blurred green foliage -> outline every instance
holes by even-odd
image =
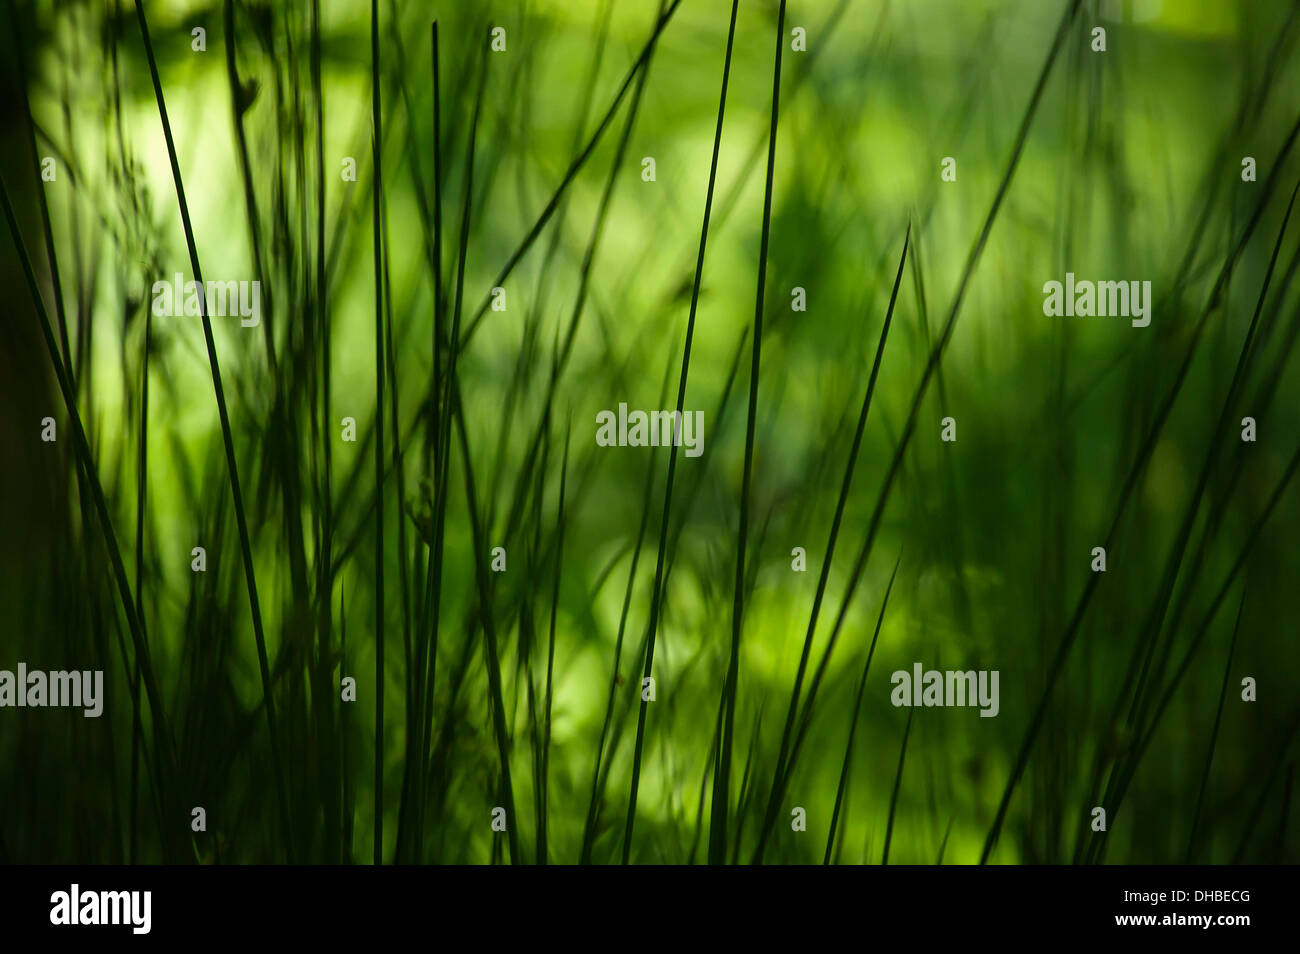
[[[72,710],[0,709],[0,858],[9,861],[367,862],[379,807],[384,861],[511,861],[510,841],[489,825],[504,788],[489,676],[498,657],[519,862],[621,858],[668,452],[596,446],[597,411],[675,406],[718,109],[730,3],[697,0],[675,4],[641,72],[658,5],[604,1],[378,4],[388,391],[377,409],[370,5],[333,0],[320,9],[322,147],[318,158],[311,3],[144,4],[204,278],[264,282],[262,327],[213,317],[279,719],[274,750],[208,354],[200,319],[150,315],[151,283],[192,271],[136,9],[110,1],[12,3],[1,168],[53,322],[56,298],[37,192],[47,197],[77,392],[94,464],[83,476],[14,245],[0,253],[9,306],[0,370],[4,406],[0,668],[104,668],[108,701],[99,721]],[[1296,6],[1288,1],[797,0],[786,7],[726,860],[751,861],[761,834],[814,592],[906,231],[909,251],[813,644],[814,667],[848,604],[763,860],[821,863],[852,724],[857,723],[832,858],[846,863],[891,862],[1226,862],[1300,859],[1291,793],[1300,713],[1296,528],[1300,501],[1287,470],[1299,442],[1297,223],[1281,232],[1300,167],[1293,147],[1300,97]],[[731,623],[778,4],[741,0],[684,406],[705,411],[704,456],[678,458],[631,861],[705,861]],[[924,667],[1000,671],[1001,712],[893,707],[889,674]],[[1043,283],[1078,277],[1152,282],[1153,322],[1044,316]],[[162,696],[133,706],[137,654],[86,486],[102,485]],[[376,412],[383,411],[384,729],[376,749]],[[435,191],[430,17],[439,17],[441,177]],[[446,461],[445,541],[436,614],[429,585],[442,462]],[[56,181],[39,180],[23,100],[31,101],[37,155],[56,157]],[[897,561],[859,712],[854,693]],[[883,516],[856,587],[851,572],[878,505]],[[464,438],[443,394],[453,349]],[[441,200],[440,283],[433,267],[435,201]],[[1107,540],[1107,572],[1093,578],[1090,551]],[[60,423],[57,445],[38,439],[46,413]],[[1089,830],[1094,805],[1107,807],[1109,831]],[[191,547],[206,547],[207,572],[190,572]],[[207,832],[189,830],[193,805],[207,808]],[[288,829],[277,810],[277,772],[285,780]],[[496,545],[509,555],[504,574],[486,567]],[[489,26],[505,28],[506,50],[489,50]],[[1244,416],[1258,421],[1258,441],[1239,440]],[[357,702],[340,700],[342,677],[357,679]],[[1258,702],[1241,701],[1244,677],[1258,680]],[[1242,157],[1258,161],[1257,181],[1241,181]],[[956,182],[940,181],[942,158],[956,158]],[[807,832],[791,831],[792,808],[806,808]],[[940,419],[952,416],[958,440],[940,441]],[[447,345],[459,306],[463,349]]]

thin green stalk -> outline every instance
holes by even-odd
[[[541,808],[539,820],[539,842],[537,864],[547,865],[547,843],[549,772],[552,721],[553,677],[557,616],[562,574],[566,487],[571,433],[566,429],[566,435],[557,509],[557,535],[554,579],[550,615],[544,707],[544,730],[540,771]]]
[[[457,402],[451,408],[461,445],[468,513],[470,517],[475,556],[474,563],[484,635],[491,713],[500,760],[503,796],[505,803],[508,840],[511,864],[520,862],[517,834],[518,820],[515,807],[509,760],[510,744],[503,699],[496,629],[491,606],[491,595],[487,575],[486,560],[487,548],[479,517],[475,482],[461,404]]]
[[[901,746],[896,775],[890,801],[881,865],[887,865],[888,861],[896,812],[905,762],[906,753],[910,736],[910,731],[916,707],[910,707]]]
[[[595,149],[633,80],[648,64],[659,36],[682,1],[674,0],[659,17],[653,32],[637,59],[629,70],[608,109],[582,151],[572,161],[543,211],[503,267],[493,283],[494,287],[501,286],[541,233],[546,224],[557,209],[565,192]],[[485,298],[466,328],[462,338],[454,339],[457,353],[466,348],[491,305],[491,295]]]
[[[75,386],[77,380],[69,338],[66,312],[46,190],[41,186],[34,190],[37,197],[43,229],[45,250],[49,266],[60,342],[64,363]],[[18,88],[23,94],[19,96],[23,119],[29,135],[31,167],[35,172],[41,168],[38,149],[36,128],[27,91],[30,87],[27,72],[25,45],[20,35],[14,0],[8,0],[7,5],[16,63]],[[114,44],[114,64],[116,64],[116,48]]]
[[[444,351],[447,367],[445,374],[446,383],[434,395],[436,438],[434,448],[435,476],[433,534],[427,588],[430,592],[431,644],[425,693],[425,740],[432,739],[434,678],[436,674],[437,640],[442,608],[442,583],[450,453],[450,435],[453,418],[452,404],[459,391],[456,380],[458,351],[448,343],[457,339],[460,329],[472,207],[475,152],[487,77],[488,59],[486,54],[480,54],[479,79],[468,139],[465,163],[466,177],[458,244],[456,285],[450,334],[446,340],[435,331],[435,372],[439,368],[438,351]],[[441,168],[440,153],[436,146],[439,137],[435,130],[435,304],[436,314],[441,313],[437,300],[441,297]],[[438,103],[437,35],[434,31],[434,63],[435,109]],[[438,750],[429,753],[430,764],[439,758]],[[440,126],[440,118],[435,112],[435,126]],[[459,684],[453,683],[453,700]]]
[[[384,513],[383,498],[384,472],[384,424],[383,420],[384,376],[383,296],[382,177],[382,124],[379,61],[379,23],[378,0],[371,0],[371,69],[373,133],[372,138],[373,179],[372,204],[375,297],[375,366],[376,370],[375,455],[375,637],[376,643],[375,686],[376,708],[374,736],[374,817],[373,864],[382,865],[384,803],[383,754],[385,632],[384,621]]]
[[[725,863],[730,795],[730,780],[740,651],[743,628],[745,572],[759,380],[767,266],[769,244],[781,70],[786,2],[782,0],[778,15],[767,169],[758,269],[754,328],[751,347],[751,362],[742,484],[739,506],[735,578],[734,582],[730,654],[723,690],[723,716],[711,804],[709,864]],[[722,130],[722,108],[725,103],[726,80],[729,73],[736,14],[738,3],[733,1],[722,97],[715,140],[714,169]],[[697,266],[696,291],[700,280],[700,270]],[[701,248],[701,267],[704,245],[702,237]],[[665,508],[665,526],[669,514]]]
[[[830,864],[841,809],[847,784],[862,700],[868,675],[892,590],[901,560],[901,553],[899,560],[896,564],[883,598],[880,610],[856,691],[854,704],[851,711],[850,729],[845,749],[828,835],[824,859],[825,866]],[[798,740],[794,751],[798,752]]]
[[[416,698],[414,669],[412,651],[409,553],[407,548],[406,521],[402,518],[400,502],[406,499],[403,454],[400,442],[394,439],[392,451],[392,469],[395,475],[398,500],[398,563],[403,629],[404,662],[406,699]],[[399,390],[396,355],[394,348],[386,201],[383,216],[383,271],[386,361],[389,369],[388,380],[388,392],[393,433],[400,434],[399,413]],[[399,851],[403,850],[408,814],[411,776],[414,760],[404,759],[403,780],[397,844]],[[415,721],[420,715],[413,706],[405,705],[407,739],[415,735]]]
[[[442,218],[441,107],[438,24],[436,18],[431,25],[431,51],[433,170],[433,184],[431,269],[433,281],[433,334],[431,344],[432,370],[432,409],[426,434],[426,444],[430,449],[439,446],[444,410],[438,400],[443,391],[441,366],[446,353],[446,337],[443,329]],[[419,720],[416,751],[418,755],[416,795],[416,863],[423,861],[424,823],[427,801],[429,741],[432,731],[433,696],[437,664],[441,577],[441,545],[432,539],[426,566],[426,596],[427,618],[422,621],[417,668],[420,677]],[[437,479],[442,472],[445,454],[439,450],[432,454],[429,463]],[[433,504],[445,511],[445,501],[439,496]]]
[[[333,435],[331,367],[332,363],[331,326],[326,286],[324,135],[324,117],[321,60],[320,0],[312,0],[310,64],[312,95],[315,106],[316,194],[315,316],[319,325],[321,384],[320,412],[323,423],[321,445],[323,469],[320,497],[321,515],[321,536],[317,552],[318,674],[314,691],[319,697],[316,707],[320,721],[319,735],[323,744],[336,738],[333,728],[332,652],[333,534],[333,494],[332,455]],[[343,859],[341,805],[337,797],[339,753],[336,746],[331,752],[323,781],[325,816],[324,844],[331,860],[337,862]]]
[[[1195,848],[1198,823],[1205,793],[1213,761],[1221,724],[1224,705],[1229,682],[1245,604],[1247,588],[1243,587],[1242,595],[1224,667],[1224,672],[1214,721],[1206,753],[1205,763],[1194,804],[1184,863],[1191,865]]]
[[[155,747],[161,755],[163,770],[160,774],[159,787],[174,774],[175,756],[166,716],[137,609],[102,489],[76,402],[72,383],[60,357],[58,346],[40,292],[34,269],[21,234],[7,188],[0,176],[0,200],[40,322],[47,352],[51,360],[73,431],[74,447],[86,477],[94,508],[103,532],[121,605],[126,616],[146,694],[149,699],[156,739]],[[165,789],[158,794],[164,800],[169,789]]]
[[[788,780],[791,738],[799,707],[801,688],[810,656],[822,602],[828,583],[843,515],[847,504],[888,336],[909,251],[911,227],[909,223],[867,386],[860,409],[853,441],[850,449],[821,567],[783,731],[775,771],[754,861],[760,862]],[[844,619],[842,614],[837,622],[822,663],[824,669]]]
[[[617,687],[622,679],[620,668],[625,634],[643,541],[649,521],[654,480],[655,458],[651,455],[646,470],[646,478],[642,495],[638,528],[632,549],[627,581],[621,606],[604,715],[596,748],[588,808],[579,863],[590,864],[600,815],[602,764],[614,717]]]
[[[1159,436],[1185,381],[1208,319],[1217,307],[1223,287],[1259,221],[1284,160],[1300,134],[1300,118],[1298,116],[1261,192],[1261,197],[1249,222],[1220,270],[1195,329],[1174,382],[1160,407],[1121,489],[1115,514],[1102,546],[1109,552],[1120,523],[1146,464],[1153,453]],[[1091,573],[1070,622],[1050,666],[1046,683],[1019,750],[981,856],[981,863],[986,863],[998,838],[1013,794],[1026,766],[1053,691],[1079,630],[1100,575]]]
[[[244,121],[245,105],[242,101],[243,87],[239,78],[236,60],[236,34],[234,0],[223,0],[224,47],[228,83],[230,88],[232,125],[235,131],[236,149],[242,182],[246,215],[248,220],[254,268],[262,289],[262,300],[267,312],[275,313],[270,303],[273,290],[265,280],[264,261],[259,213],[253,181]],[[265,320],[261,324],[272,380],[278,380],[277,366],[271,323]]]
[[[734,1],[725,63],[723,84],[700,242],[684,345],[682,370],[679,382],[676,405],[675,426],[682,427],[685,397],[702,273],[715,181],[731,53],[734,38],[735,8]],[[669,452],[665,493],[646,641],[642,686],[652,673],[655,641],[664,577],[665,554],[671,510],[671,499],[677,460],[677,443],[675,440]],[[648,702],[643,696],[639,709],[627,818],[625,828],[622,858],[624,865],[629,861],[638,790]],[[661,19],[661,25],[677,6],[677,0]],[[653,39],[646,52],[647,58],[653,50]],[[767,201],[770,208],[770,188]]]
[[[1251,528],[1246,542],[1211,603],[1198,630],[1160,698],[1159,702],[1132,750],[1128,762],[1119,772],[1113,791],[1105,802],[1109,806],[1108,817],[1112,824],[1118,812],[1124,794],[1136,771],[1142,757],[1152,742],[1161,719],[1183,678],[1237,576],[1241,573],[1254,546],[1286,489],[1300,467],[1300,447],[1298,447],[1277,486],[1269,497],[1261,514]]]

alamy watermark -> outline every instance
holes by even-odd
[[[1046,316],[1089,317],[1130,317],[1133,327],[1146,327],[1151,321],[1151,281],[1076,281],[1073,272],[1067,272],[1064,284],[1050,279],[1043,286],[1044,299],[1043,312]]]
[[[980,717],[996,717],[1000,709],[999,694],[999,671],[924,671],[921,663],[916,662],[911,673],[905,670],[895,671],[890,678],[894,688],[891,693],[891,702],[895,707],[906,706],[945,707],[980,706]]]
[[[69,891],[57,891],[51,894],[50,923],[57,926],[97,925],[130,925],[134,934],[141,935],[151,933],[151,890],[115,891],[82,891],[78,883],[72,883]]]
[[[152,286],[152,314],[158,317],[201,316],[200,296],[206,305],[206,313],[211,317],[239,316],[242,327],[254,327],[260,323],[261,281],[207,281],[201,294],[199,285],[194,281],[184,282],[182,273],[175,273],[173,282],[157,281]]]
[[[687,457],[698,457],[703,451],[702,444],[704,424],[702,411],[691,412],[627,410],[627,403],[619,403],[617,412],[602,409],[596,416],[596,442],[598,446],[682,446]]]
[[[16,673],[8,670],[0,670],[0,707],[83,707],[85,718],[98,718],[103,712],[103,671],[29,671],[25,663],[19,662]]]

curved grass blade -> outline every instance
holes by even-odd
[[[245,577],[254,629],[269,732],[278,802],[287,858],[292,862],[294,857],[293,838],[269,666],[251,551],[250,537],[239,480],[229,417],[205,294],[198,296],[205,341],[215,393],[239,534]],[[166,144],[195,284],[200,288],[206,287],[203,281],[176,151],[150,35],[141,0],[134,0]]]

